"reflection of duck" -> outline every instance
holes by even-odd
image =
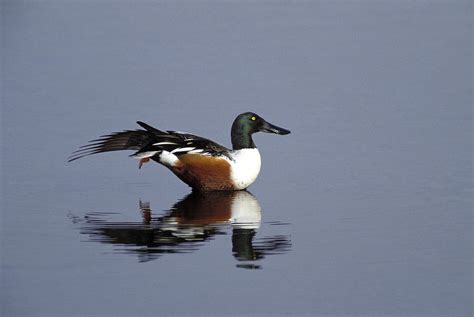
[[[179,225],[188,225],[231,224],[238,227],[259,228],[261,220],[261,208],[259,202],[253,195],[246,191],[224,192],[215,191],[206,193],[192,193],[188,195],[183,199],[175,204],[171,209],[171,213],[161,220],[166,223],[174,222]]]
[[[226,229],[230,226],[232,230],[232,252],[238,261],[251,261],[238,267],[259,268],[253,262],[262,259],[268,253],[282,253],[288,251],[291,245],[286,235],[254,240],[256,230],[260,227],[261,219],[261,208],[257,199],[247,191],[224,192],[192,193],[175,203],[167,215],[160,217],[153,217],[151,209],[147,203],[140,203],[140,207],[143,217],[143,221],[139,223],[121,222],[111,222],[104,219],[111,214],[92,213],[87,215],[81,223],[81,232],[90,236],[92,240],[121,246],[118,252],[134,253],[140,256],[141,261],[147,261],[152,260],[165,253],[187,253],[197,250],[204,241],[210,240],[220,234],[227,234]]]

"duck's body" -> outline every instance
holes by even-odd
[[[159,156],[159,162],[166,166],[177,176],[184,182],[190,186],[201,191],[218,190],[241,190],[246,188],[255,181],[259,173],[261,164],[260,155],[258,149],[240,149],[242,150],[229,151],[228,156],[224,155],[217,156],[196,154],[184,154],[178,157],[169,152],[163,153]]]
[[[69,162],[85,156],[98,153],[121,150],[133,150],[137,151],[131,156],[140,160],[139,167],[151,159],[167,167],[184,182],[194,189],[200,191],[225,190],[241,190],[246,188],[254,182],[259,173],[261,165],[260,154],[251,137],[253,133],[260,131],[287,135],[290,131],[270,124],[254,113],[245,113],[240,115],[235,120],[231,131],[233,150],[229,149],[212,141],[195,135],[173,131],[161,131],[142,122],[137,122],[144,130],[123,131],[103,136],[87,145],[82,147],[71,156]]]

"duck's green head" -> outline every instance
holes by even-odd
[[[233,123],[232,127],[231,134],[233,149],[236,150],[246,148],[254,148],[256,147],[252,139],[252,134],[260,131],[262,132],[273,133],[283,135],[289,134],[291,132],[289,130],[279,127],[268,122],[262,118],[258,115],[252,112],[247,112],[241,114],[237,116]]]

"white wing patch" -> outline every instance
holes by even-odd
[[[165,141],[166,142],[162,142],[154,143],[153,145],[157,146],[164,145],[177,145],[177,143]]]
[[[177,148],[171,151],[171,153],[186,152],[187,152],[191,151],[195,149],[195,147],[184,147],[182,148]]]
[[[200,153],[204,151],[203,149],[195,149],[187,152],[189,153],[187,154],[195,154]]]

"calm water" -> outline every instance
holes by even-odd
[[[33,1],[3,1],[1,7],[2,38],[2,179],[0,315],[4,316],[133,315],[277,315],[409,315],[470,316],[473,310],[472,209],[472,5],[470,1],[406,1],[396,2],[383,1],[245,2],[217,2]],[[149,163],[140,170],[126,152],[99,155],[66,164],[66,158],[75,148],[104,133],[136,128],[135,121],[141,120],[165,129],[185,130],[230,146],[230,126],[237,113],[253,110],[271,122],[293,131],[287,136],[260,134],[254,137],[264,159],[261,174],[249,191],[231,194],[191,195],[189,189],[163,167]]]

